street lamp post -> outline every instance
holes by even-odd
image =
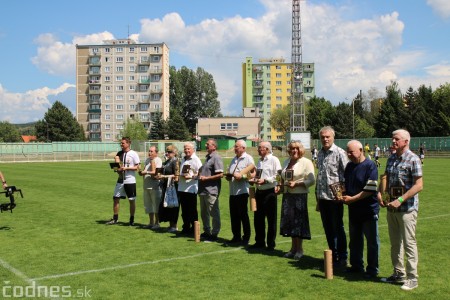
[[[355,114],[354,99],[352,99],[352,138],[355,139]],[[348,101],[348,100],[347,96],[345,99]]]

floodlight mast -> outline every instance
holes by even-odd
[[[290,132],[305,132],[306,130],[305,108],[303,90],[303,77],[302,54],[301,22],[300,9],[300,0],[292,0],[292,37],[291,60],[291,68],[292,72],[291,77],[291,105],[290,128]]]

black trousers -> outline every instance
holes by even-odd
[[[194,232],[194,221],[198,221],[197,200],[197,194],[184,192],[179,192],[178,194],[181,208],[183,224],[182,227],[183,232]]]
[[[230,214],[231,224],[233,236],[233,240],[237,241],[240,240],[249,241],[251,234],[250,222],[248,214],[248,200],[249,194],[241,194],[236,196],[230,195],[229,200]],[[241,223],[243,230],[243,235],[241,238]]]
[[[265,245],[266,234],[265,225],[265,220],[267,217],[267,247],[275,247],[276,232],[277,222],[277,196],[274,188],[265,190],[256,190],[255,196],[257,209],[254,213],[255,243],[259,245]]]

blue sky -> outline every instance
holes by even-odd
[[[75,44],[101,43],[105,39],[131,37],[146,43],[166,42],[170,49],[170,64],[178,67],[203,68],[215,77],[223,114],[230,115],[241,115],[241,64],[247,56],[252,56],[256,62],[259,58],[283,57],[290,62],[291,34],[291,0],[229,0],[225,1],[205,0],[138,0],[127,2],[114,0],[44,1],[17,0],[2,2],[0,14],[0,121],[23,123],[39,120],[55,100],[60,100],[75,113]],[[436,88],[450,80],[450,0],[339,0],[333,1],[308,0],[301,3],[303,50],[303,61],[316,63],[316,95],[328,99],[334,104],[352,99],[362,90],[367,99],[384,95],[385,87],[393,80],[397,80],[403,92],[410,86],[416,89],[423,84]]]

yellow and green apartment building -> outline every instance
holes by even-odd
[[[247,57],[245,63],[242,64],[243,88],[243,94],[242,102],[244,108],[249,107],[258,107],[262,119],[260,135],[261,139],[267,141],[281,141],[286,138],[279,132],[271,128],[269,121],[272,112],[277,109],[289,104],[291,93],[291,63],[286,63],[283,58],[260,59],[258,63],[253,63],[252,57]],[[315,96],[314,63],[303,63],[303,88],[304,96],[306,101]]]

